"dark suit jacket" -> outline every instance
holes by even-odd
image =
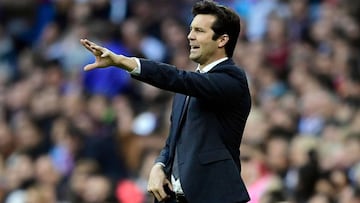
[[[175,146],[177,141],[181,185],[187,198],[190,203],[226,203],[245,202],[249,200],[249,196],[240,175],[239,149],[245,124],[251,107],[251,101],[246,76],[243,70],[236,66],[233,61],[229,59],[217,65],[207,73],[188,72],[177,69],[173,66],[148,60],[141,59],[141,74],[133,77],[137,79],[163,89],[176,92],[173,103],[169,136],[166,143],[157,160],[165,164],[165,172],[170,177]],[[186,95],[190,95],[188,111],[184,119],[181,119],[182,111]],[[182,127],[180,131],[179,126],[183,121]]]

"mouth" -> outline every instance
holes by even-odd
[[[197,45],[190,45],[190,51],[195,51],[199,49],[201,47]]]

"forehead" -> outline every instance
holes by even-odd
[[[211,28],[216,19],[216,17],[212,15],[206,14],[199,14],[195,16],[191,24],[191,27],[207,28]]]

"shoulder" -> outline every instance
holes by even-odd
[[[224,61],[215,66],[210,72],[215,72],[213,73],[219,72],[223,72],[232,75],[236,76],[240,76],[242,78],[246,78],[246,74],[243,68],[234,63],[234,62],[232,59],[228,59]]]

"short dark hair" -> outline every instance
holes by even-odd
[[[226,34],[229,36],[229,42],[225,46],[225,52],[228,57],[232,57],[238,38],[240,31],[240,17],[233,10],[229,8],[219,4],[211,0],[203,0],[198,2],[193,6],[192,11],[193,17],[199,14],[207,14],[215,16],[216,20],[212,26],[214,33],[213,40],[218,39],[221,35]]]

